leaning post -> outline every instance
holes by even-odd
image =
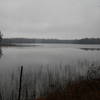
[[[18,96],[18,100],[20,100],[21,96],[22,83],[22,78],[23,70],[23,66],[21,66],[20,76],[19,85],[19,89]]]

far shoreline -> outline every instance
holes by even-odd
[[[29,47],[38,46],[40,45],[36,45],[34,44],[35,45],[31,44],[33,45],[26,44],[26,45],[22,43],[2,43],[1,42],[0,47]]]
[[[38,39],[34,38],[29,39],[31,38],[3,38],[1,42],[1,44],[5,46],[5,45],[14,46],[17,44],[24,44],[22,43],[27,44],[72,44],[87,45],[100,45],[100,38],[87,38],[79,39],[65,40],[61,39],[63,40],[59,39],[42,39],[36,38]]]

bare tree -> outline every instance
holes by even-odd
[[[2,40],[2,32],[0,30],[0,43]]]

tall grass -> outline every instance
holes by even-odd
[[[87,78],[87,73],[89,68],[92,67],[92,63],[86,62],[88,61],[82,62],[79,61],[78,64],[74,65],[67,65],[59,64],[59,67],[58,65],[54,65],[53,67],[50,65],[41,65],[39,69],[31,70],[24,70],[22,81],[22,87],[21,100],[33,100],[37,98],[37,97],[46,96],[50,93],[54,92],[55,91],[63,91],[67,84],[70,84],[75,81],[86,80]],[[17,100],[18,96],[19,80],[19,71],[20,73],[19,69],[14,71],[10,74],[10,75],[8,79],[0,79],[0,100]],[[74,66],[78,66],[79,69],[75,69],[76,67]],[[95,64],[94,62],[94,66],[98,66]],[[85,68],[85,71],[81,71],[84,70]]]

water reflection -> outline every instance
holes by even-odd
[[[86,51],[100,51],[100,48],[79,48]]]

